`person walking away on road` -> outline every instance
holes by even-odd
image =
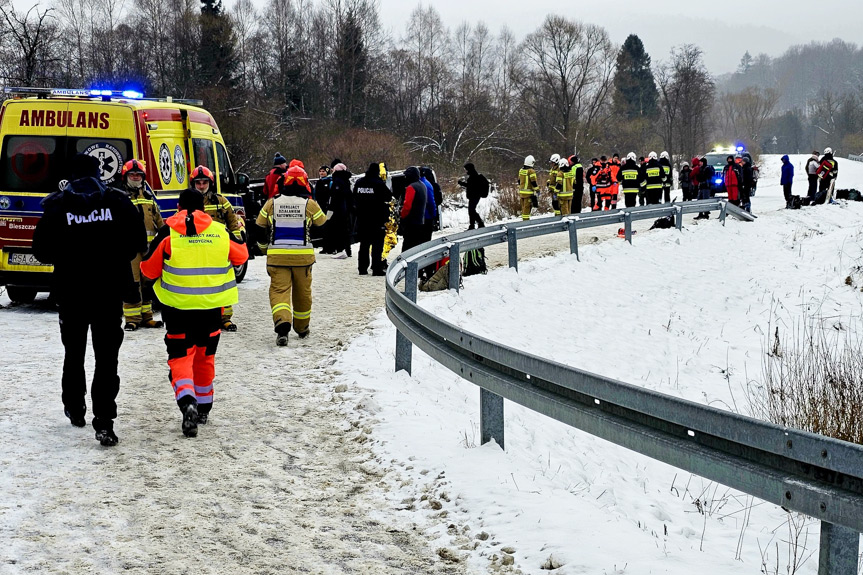
[[[277,346],[287,346],[291,326],[301,339],[309,336],[312,305],[312,268],[316,260],[314,250],[309,237],[309,230],[312,225],[320,226],[326,222],[326,217],[316,202],[308,197],[309,185],[305,171],[298,167],[289,168],[283,180],[280,194],[266,203],[256,221],[258,246],[267,257],[267,272],[271,279],[269,297]]]
[[[426,210],[427,189],[420,181],[419,169],[412,166],[405,170],[404,174],[406,185],[404,196],[400,212],[400,228],[403,238],[402,253],[422,243],[424,218]]]
[[[635,207],[638,194],[642,188],[644,177],[643,169],[636,163],[636,156],[634,152],[629,152],[619,174],[621,179],[622,190],[624,197],[624,203],[625,207]]]
[[[121,324],[123,297],[132,282],[130,263],[146,246],[146,234],[143,220],[129,198],[121,191],[107,188],[100,179],[100,161],[93,156],[78,154],[72,159],[70,180],[63,189],[48,196],[42,202],[44,212],[34,231],[33,250],[38,261],[54,266],[51,291],[59,308],[60,335],[65,351],[61,383],[64,412],[74,427],[86,426],[86,376],[84,367],[88,330],[92,333],[95,366],[91,388],[93,425],[96,439],[104,446],[114,446],[118,441],[113,425],[117,415],[116,399],[119,391],[118,356],[124,335]]]
[[[167,219],[166,224],[153,241],[140,269],[146,277],[157,280],[153,288],[163,307],[162,315],[167,329],[165,340],[168,356],[169,375],[178,407],[182,415],[181,430],[186,437],[197,437],[198,425],[207,423],[214,399],[215,355],[220,338],[222,309],[237,302],[238,296],[233,266],[241,265],[249,259],[246,244],[204,212],[204,198],[194,190],[185,190],[180,194],[177,213]]]
[[[125,163],[121,171],[121,177],[126,193],[138,211],[144,223],[148,245],[164,224],[158,205],[152,192],[146,182],[145,162],[134,159]],[[124,297],[123,312],[125,320],[124,331],[136,331],[139,327],[152,328],[161,328],[164,322],[153,320],[152,302],[154,297],[152,283],[141,278],[140,263],[146,251],[146,245],[131,262],[133,282]]]
[[[684,161],[681,166],[678,177],[679,187],[682,193],[683,201],[688,201],[693,199],[690,191],[691,189],[691,169],[689,163]]]
[[[215,178],[213,172],[203,165],[199,165],[191,172],[190,179],[194,188],[204,196],[204,210],[212,220],[223,225],[241,242],[245,242],[246,236],[243,220],[235,214],[233,208],[226,198],[216,192]],[[222,312],[221,322],[223,331],[237,332],[237,325],[232,321],[233,313],[233,305],[227,305]]]
[[[273,163],[273,167],[265,178],[263,190],[264,192],[264,197],[267,199],[274,197],[278,192],[278,184],[287,170],[287,160],[278,151],[275,155]]]
[[[754,169],[751,163],[751,159],[748,155],[744,156],[738,154],[735,161],[739,163],[742,179],[740,190],[740,207],[746,211],[751,213],[751,197],[755,187]]]
[[[519,193],[521,204],[521,216],[523,221],[529,220],[531,212],[538,188],[537,177],[534,169],[535,159],[531,154],[525,157],[524,163],[518,174]]]
[[[561,161],[560,155],[555,153],[550,157],[549,164],[549,170],[546,184],[547,190],[553,200],[551,201],[555,216],[561,216],[561,209],[559,199],[557,193],[558,187],[558,179]]]
[[[458,180],[458,185],[464,188],[468,203],[469,225],[468,230],[472,229],[485,227],[484,222],[478,213],[477,208],[480,200],[488,197],[489,189],[490,185],[487,178],[482,174],[478,173],[473,163],[469,162],[463,164],[466,174],[463,178]]]
[[[805,168],[808,179],[808,188],[807,195],[811,201],[816,196],[818,187],[818,181],[817,171],[820,164],[819,159],[819,154],[817,151],[813,151],[811,156],[807,160]]]
[[[570,213],[581,213],[582,209],[584,194],[584,186],[585,178],[584,169],[580,161],[578,156],[574,154],[567,159],[573,175],[573,196],[570,205]]]
[[[707,163],[706,157],[702,157],[699,161],[700,166],[697,173],[698,189],[698,200],[706,200],[711,198],[711,187],[715,174],[715,169]],[[694,219],[709,219],[710,215],[709,210],[698,214]]]
[[[326,213],[327,221],[325,228],[332,252],[332,259],[344,259],[352,256],[351,243],[351,236],[350,215],[353,210],[353,203],[350,180],[351,174],[343,163],[339,163],[333,168],[332,177],[329,193],[328,209]]]
[[[819,191],[815,199],[812,204],[822,204],[828,201],[833,201],[829,198],[831,191],[831,185],[835,180],[838,175],[838,163],[833,156],[832,148],[829,147],[825,149],[815,176],[820,180]]]
[[[782,185],[784,195],[786,203],[786,209],[791,208],[792,187],[794,174],[794,167],[791,163],[788,155],[783,155],[781,159],[782,163],[780,184]]]
[[[723,169],[723,180],[728,197],[728,202],[736,206],[740,205],[739,195],[740,187],[742,183],[742,175],[739,167],[735,162],[734,156],[728,155],[726,159],[726,165]]]
[[[644,170],[645,178],[645,187],[647,203],[649,205],[661,204],[662,194],[666,178],[664,169],[658,160],[655,152],[651,151],[648,156],[648,160]]]
[[[373,276],[385,276],[383,253],[386,231],[385,226],[389,218],[389,203],[392,199],[392,193],[380,175],[381,167],[379,163],[372,161],[364,175],[355,183],[353,192],[357,217],[357,228],[359,239],[359,249],[357,262],[359,275],[367,275],[370,263]]]

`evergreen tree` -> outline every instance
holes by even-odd
[[[201,37],[198,58],[199,71],[198,77],[201,87],[220,87],[233,88],[236,83],[237,60],[236,53],[236,38],[231,21],[222,8],[221,0],[201,0],[201,16],[200,23]]]
[[[337,117],[353,124],[361,124],[364,107],[368,59],[363,30],[358,20],[358,16],[352,9],[348,11],[337,32],[338,36],[335,44],[333,74],[333,86]]]
[[[753,65],[753,58],[747,50],[741,59],[738,68],[738,73],[745,74],[749,72]]]
[[[651,118],[656,116],[658,94],[651,68],[651,58],[645,51],[643,43],[637,35],[631,34],[626,39],[617,56],[617,70],[614,80],[614,101],[616,113],[627,119],[640,118]]]

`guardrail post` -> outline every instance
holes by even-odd
[[[409,339],[397,330],[395,366],[396,371],[404,370],[411,375],[412,365],[412,344]],[[406,272],[404,293],[411,301],[415,303],[417,299],[418,279],[418,264],[414,262],[408,262]]]
[[[675,206],[676,210],[676,227],[678,231],[682,231],[682,214],[683,216],[682,206]]]
[[[580,261],[579,254],[576,220],[570,219],[567,225],[568,225],[569,238],[571,254],[575,255],[578,261]]]
[[[517,229],[509,228],[507,231],[508,253],[509,267],[517,270],[518,266],[517,241]]]
[[[851,529],[822,521],[821,526],[818,575],[857,575],[858,571],[859,533]]]
[[[460,242],[454,242],[449,249],[449,268],[448,283],[449,289],[454,289],[459,293],[460,283]]]
[[[503,398],[485,389],[480,388],[480,422],[481,444],[487,443],[493,439],[497,442],[501,449],[504,449],[504,409]]]
[[[624,213],[625,233],[625,237],[626,241],[632,244],[632,214],[628,211]]]
[[[720,202],[720,221],[724,227],[727,214],[727,202]]]

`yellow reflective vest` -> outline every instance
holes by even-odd
[[[159,300],[165,305],[183,310],[220,308],[238,303],[238,294],[233,266],[229,261],[230,243],[229,233],[223,224],[213,221],[206,229],[196,235],[186,236],[171,228],[170,233],[171,258],[163,260],[161,277],[153,286]]]
[[[534,169],[526,167],[523,167],[519,172],[518,176],[519,182],[519,194],[522,196],[530,196],[534,195],[535,191],[538,187],[536,173]]]

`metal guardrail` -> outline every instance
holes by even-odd
[[[863,162],[863,155],[857,155],[849,154],[848,157],[849,160],[860,162]]]
[[[571,253],[578,256],[577,230],[623,222],[630,243],[632,222],[675,214],[679,230],[683,214],[718,210],[723,224],[727,216],[750,222],[756,218],[724,200],[715,199],[548,218],[505,224],[442,237],[408,250],[389,266],[386,278],[386,311],[397,328],[396,369],[411,371],[412,344],[417,346],[448,369],[480,387],[480,430],[482,443],[495,439],[504,449],[504,399],[640,453],[794,511],[798,511],[821,521],[819,575],[857,575],[859,534],[863,529],[863,446],[781,426],[663,394],[554,362],[495,342],[463,330],[416,305],[418,269],[448,256],[455,263],[464,251],[507,242],[510,267],[518,268],[517,240],[552,233],[568,233]],[[458,286],[459,265],[450,265],[450,286]],[[404,279],[404,293],[395,287]]]

